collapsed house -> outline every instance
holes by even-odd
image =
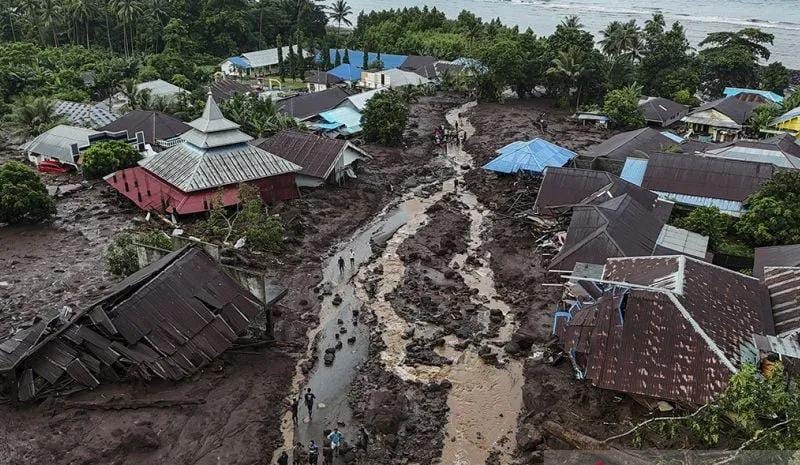
[[[762,140],[745,140],[741,139],[706,151],[704,155],[736,160],[766,163],[770,163],[780,168],[800,169],[800,146],[794,137],[788,134],[781,134]]]
[[[184,247],[143,268],[116,285],[104,297],[74,314],[67,312],[41,317],[0,344],[0,375],[2,395],[23,401],[73,389],[94,388],[104,381],[115,381],[124,377],[151,379],[179,380],[198,371],[232,346],[237,339],[247,333],[251,322],[263,315],[266,322],[272,322],[265,309],[284,295],[263,293],[266,302],[261,302],[227,273],[208,255],[199,248]]]
[[[482,166],[484,170],[505,174],[515,174],[521,171],[539,175],[543,174],[546,169],[552,167],[563,167],[572,161],[577,155],[576,153],[540,138],[536,138],[529,141],[519,141],[513,142],[495,151],[498,156]]]
[[[580,288],[592,288],[594,295],[571,301],[570,308],[557,311],[554,322],[554,331],[563,350],[570,356],[579,378],[589,380],[594,386],[632,395],[696,405],[707,403],[724,390],[730,377],[744,364],[759,362],[759,352],[754,342],[754,335],[763,338],[776,334],[767,290],[757,279],[686,256],[658,256],[651,257],[609,258],[603,266],[592,268],[597,276],[581,276]]]

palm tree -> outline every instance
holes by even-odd
[[[329,19],[337,22],[337,34],[340,35],[341,31],[341,24],[343,23],[351,27],[352,23],[348,17],[352,14],[352,10],[345,0],[336,0],[336,2],[332,3],[328,8],[330,12],[328,15]]]
[[[58,47],[58,39],[56,26],[60,18],[61,9],[56,0],[42,0],[40,3],[40,19],[45,28],[51,30],[54,42],[54,46]]]
[[[138,106],[142,99],[140,96],[140,92],[137,87],[137,83],[132,79],[126,79],[120,83],[119,91],[127,102],[125,106],[129,110],[133,110],[138,108]]]
[[[641,36],[641,31],[634,19],[623,24],[618,21],[611,22],[605,29],[600,32],[604,37],[599,43],[604,54],[611,57],[622,56],[626,56],[635,61],[642,57],[643,42]]]
[[[571,15],[566,17],[561,23],[561,26],[566,27],[564,28],[580,29],[585,26],[580,22],[580,18],[576,15]]]
[[[90,0],[71,0],[68,8],[73,19],[76,23],[83,23],[85,30],[86,47],[90,48],[89,35],[89,18],[94,8],[90,3]],[[78,34],[77,27],[76,28],[76,43]]]
[[[44,97],[31,97],[29,96],[19,100],[10,113],[3,118],[3,122],[11,129],[14,136],[26,139],[31,137],[35,137],[57,125],[65,122],[65,117],[55,114],[55,107],[52,101]]]
[[[134,20],[143,14],[144,9],[138,0],[111,0],[111,5],[117,17],[122,21],[123,27],[124,45],[126,57],[133,54],[134,50],[134,36],[132,28]],[[128,35],[130,35],[130,42],[128,42]]]
[[[557,58],[553,59],[552,65],[547,71],[548,75],[560,77],[570,84],[569,94],[573,96],[577,90],[576,105],[576,110],[579,106],[581,93],[581,80],[588,70],[585,64],[585,56],[582,50],[576,46],[572,46],[565,51],[560,51]]]

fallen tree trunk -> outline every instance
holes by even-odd
[[[163,399],[153,400],[145,400],[137,401],[137,400],[113,402],[96,402],[74,401],[61,401],[57,402],[57,406],[65,409],[107,410],[131,410],[147,408],[170,408],[179,406],[196,405],[201,405],[206,403],[205,399],[192,399],[168,400]]]
[[[610,447],[601,441],[573,430],[566,428],[559,424],[552,421],[545,421],[543,427],[546,432],[568,444],[578,450],[602,450],[607,449]]]

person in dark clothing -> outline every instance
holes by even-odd
[[[338,265],[340,273],[342,273],[344,272],[345,262],[344,258],[340,255],[338,259]]]
[[[297,442],[292,452],[293,465],[302,465],[305,459],[306,453],[304,446],[299,442]]]
[[[287,452],[283,451],[279,457],[277,461],[277,465],[288,465],[289,458]]]
[[[292,419],[293,423],[296,425],[298,422],[299,398],[298,396],[298,398],[294,398],[291,405]]]
[[[304,398],[308,411],[309,415],[309,419],[313,419],[313,409],[315,398],[316,396],[312,393],[311,388],[307,388],[307,392],[305,393]]]
[[[319,456],[319,449],[315,442],[311,439],[309,446],[309,465],[317,465]]]
[[[331,441],[326,438],[323,442],[322,454],[323,456],[323,465],[332,465],[334,458],[334,450],[332,446]]]
[[[358,448],[364,450],[365,454],[367,453],[370,440],[369,434],[365,427],[361,426],[359,431]]]

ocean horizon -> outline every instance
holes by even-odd
[[[656,12],[661,12],[669,24],[677,20],[684,25],[689,40],[695,48],[709,32],[732,31],[747,27],[756,27],[775,36],[774,44],[770,47],[772,54],[769,62],[779,61],[789,68],[800,69],[800,0],[710,0],[703,2],[691,0],[674,0],[667,2],[658,2],[637,0],[404,0],[347,0],[354,13],[409,7],[435,6],[449,17],[455,18],[464,8],[487,20],[498,18],[505,24],[516,25],[523,29],[529,27],[538,35],[550,35],[555,29],[556,25],[568,15],[578,15],[587,30],[596,34],[612,21],[627,21],[634,18],[641,25]]]

